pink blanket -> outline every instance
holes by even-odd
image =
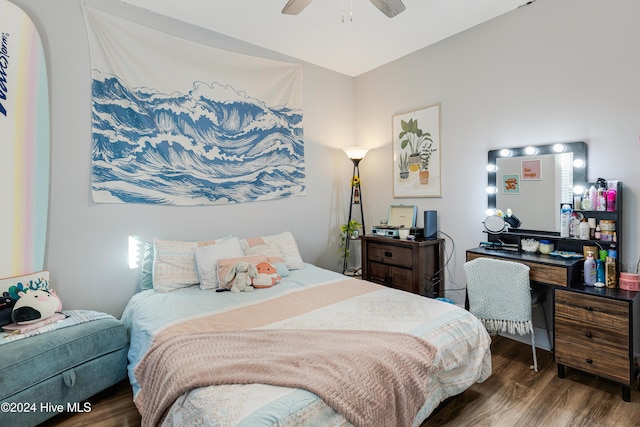
[[[356,426],[410,426],[427,397],[426,385],[436,351],[435,347],[417,336],[395,332],[327,330],[244,330],[181,334],[157,340],[134,371],[142,388],[135,401],[142,415],[142,426],[154,426],[161,422],[169,408],[177,397],[193,388],[211,385],[261,383],[309,390],[317,395]]]

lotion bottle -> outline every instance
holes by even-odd
[[[589,251],[587,254],[587,257],[584,263],[584,284],[587,286],[594,286],[596,279],[597,275],[595,262],[593,252]]]
[[[583,221],[580,223],[579,228],[579,238],[583,240],[588,240],[590,236],[590,229],[589,224],[586,219],[587,218],[583,218]]]
[[[560,237],[566,238],[570,237],[570,223],[572,219],[572,210],[569,204],[563,204],[561,210],[561,230]]]
[[[597,190],[595,186],[593,185],[592,184],[589,190],[590,209],[592,210],[596,210],[597,204]]]

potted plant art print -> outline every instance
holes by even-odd
[[[393,154],[394,162],[393,181],[394,197],[441,197],[440,140],[440,104],[435,105],[393,116]]]

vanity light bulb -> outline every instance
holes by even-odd
[[[535,147],[533,147],[529,146],[531,147],[526,147],[525,150],[524,150],[527,155],[532,155],[536,154],[537,150]]]
[[[508,157],[512,155],[511,150],[507,149],[501,149],[499,153],[501,157]]]
[[[496,209],[490,208],[489,208],[485,211],[485,215],[487,216],[491,216],[496,214]]]
[[[552,150],[557,153],[561,153],[565,151],[565,146],[562,144],[554,144]]]
[[[498,191],[497,187],[491,187],[491,186],[486,188],[486,193],[489,194],[496,194]]]
[[[497,165],[493,164],[489,164],[486,166],[486,170],[489,172],[496,172],[498,169]]]
[[[585,164],[583,159],[574,159],[573,164],[574,167],[576,168],[580,168],[584,167],[584,163]]]
[[[583,195],[585,191],[585,187],[584,187],[580,185],[577,185],[573,187],[573,193],[579,195]]]

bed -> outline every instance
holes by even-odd
[[[490,338],[479,321],[463,309],[449,303],[423,297],[342,275],[301,261],[296,248],[287,255],[285,245],[265,236],[255,247],[282,249],[278,256],[269,258],[278,269],[278,284],[248,292],[218,292],[215,288],[184,284],[167,290],[155,285],[161,275],[158,246],[154,251],[153,287],[135,294],[125,308],[122,319],[129,329],[130,341],[128,373],[143,425],[210,426],[321,425],[325,426],[362,425],[420,425],[444,399],[461,393],[475,383],[485,380],[491,373]],[[203,261],[199,246],[180,253],[195,262],[197,281],[206,282],[206,268],[222,269],[224,259],[217,253],[217,263]],[[242,257],[256,256],[249,248],[256,240],[242,240]],[[169,257],[171,264],[175,267],[175,257]]]

